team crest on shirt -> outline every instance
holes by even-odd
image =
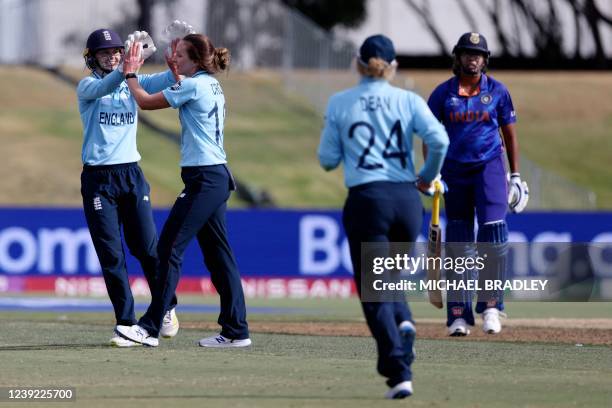
[[[470,38],[469,37],[470,42],[476,45],[480,43],[480,35],[477,33],[471,33]]]
[[[492,102],[492,96],[489,94],[483,94],[480,99],[481,103],[485,104],[486,105]]]
[[[170,87],[171,90],[176,91],[180,89],[181,87],[181,81],[178,82],[174,85]]]

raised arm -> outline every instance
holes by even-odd
[[[132,95],[141,109],[146,110],[153,110],[166,108],[170,107],[162,92],[151,94],[147,93],[140,85],[136,74],[142,65],[144,60],[140,58],[141,52],[140,53],[141,43],[135,43],[128,51],[124,59],[123,68],[128,86]]]
[[[87,100],[92,100],[100,98],[113,92],[123,81],[123,75],[119,70],[115,70],[103,78],[100,79],[91,77],[87,77],[80,82],[77,88],[77,94],[80,99]]]

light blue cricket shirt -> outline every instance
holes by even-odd
[[[335,168],[343,161],[346,187],[351,187],[375,181],[414,182],[417,178],[414,166],[413,133],[420,137],[428,147],[428,157],[419,175],[424,181],[432,181],[440,171],[449,141],[444,127],[432,113],[423,99],[412,92],[392,86],[386,80],[364,77],[357,86],[335,94],[329,100],[319,147],[318,155],[321,166],[327,170]]]
[[[162,91],[169,104],[174,108],[179,110],[179,116],[182,127],[181,134],[181,167],[192,166],[204,166],[222,164],[226,163],[226,154],[223,148],[223,136],[225,113],[225,98],[219,82],[213,77],[202,71],[198,71],[194,76],[186,78],[173,86]]]
[[[82,163],[88,165],[106,165],[127,163],[139,161],[141,157],[138,152],[136,140],[138,116],[138,106],[130,92],[122,72],[115,70],[103,78],[94,73],[80,81],[77,87],[78,105],[83,128]],[[149,75],[138,75],[139,84],[149,93],[156,93],[176,82],[170,70],[161,73]]]

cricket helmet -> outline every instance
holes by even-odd
[[[454,47],[452,51],[453,55],[458,55],[461,51],[466,50],[471,50],[479,52],[483,54],[488,57],[490,54],[487,43],[486,38],[482,34],[469,32],[462,35],[459,39],[457,43]]]
[[[98,50],[112,48],[119,48],[123,49],[124,45],[122,40],[118,33],[109,29],[103,28],[94,31],[89,35],[86,43],[86,47],[83,52],[83,56],[87,67],[93,70],[96,65],[95,55]]]

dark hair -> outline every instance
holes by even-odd
[[[453,57],[452,71],[455,76],[459,76],[461,72],[461,66],[460,57],[464,50],[459,49],[454,52]],[[489,63],[489,56],[483,53],[480,54],[484,56],[484,62],[483,67],[481,71],[482,74],[485,74],[487,72]]]
[[[215,48],[209,37],[201,34],[189,34],[182,39],[188,44],[187,49],[188,57],[193,61],[198,64],[199,67],[211,75],[221,71],[224,71],[229,68],[231,56],[230,55],[230,51],[226,48]]]

